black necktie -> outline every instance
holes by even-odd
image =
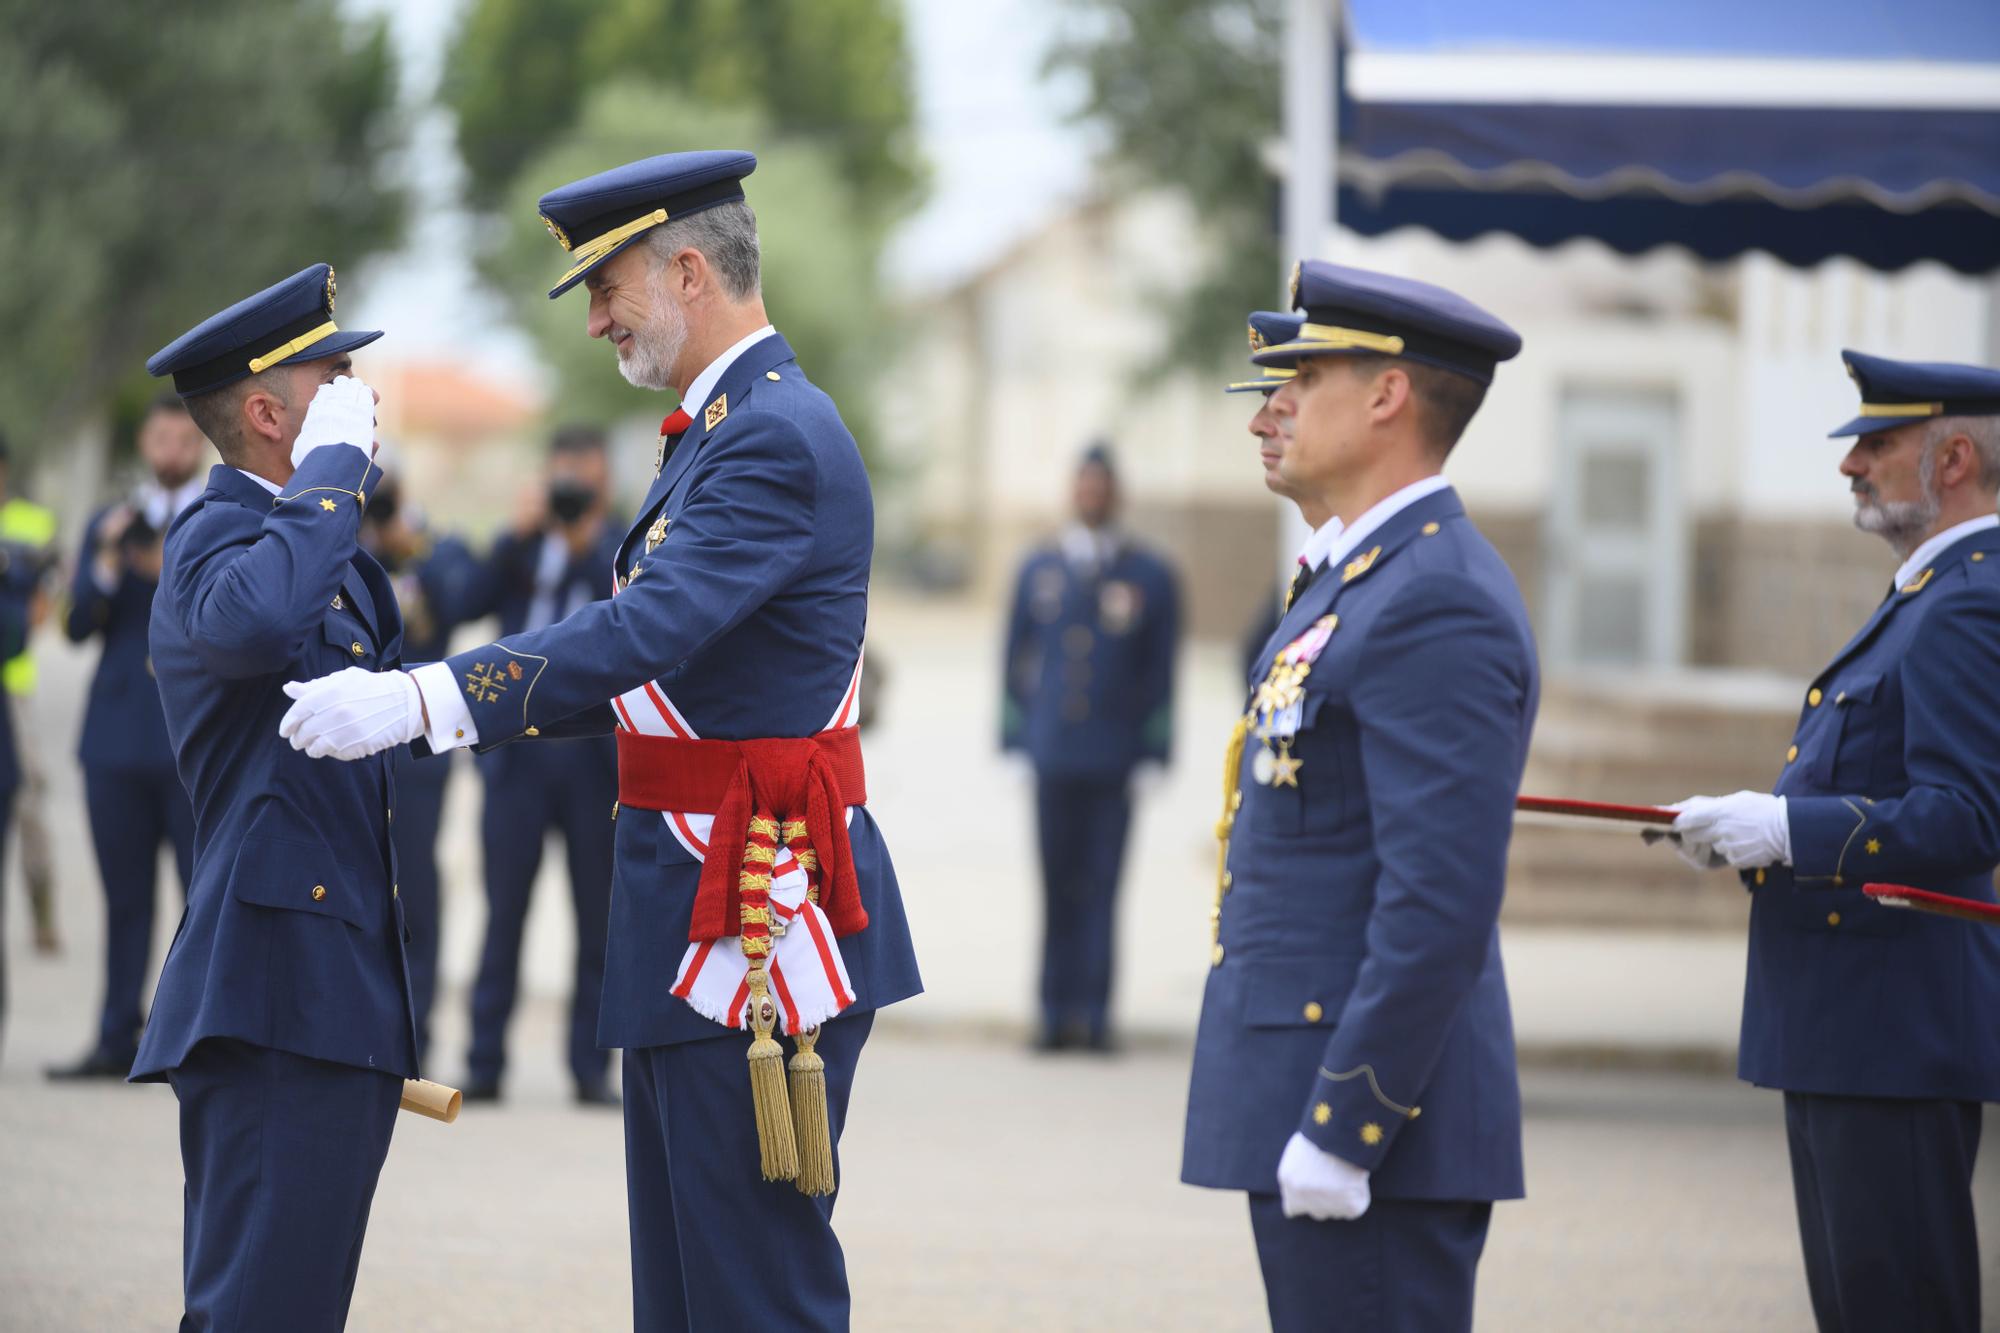
[[[1287,612],[1304,593],[1314,577],[1315,568],[1301,559],[1296,573],[1285,598],[1284,608]]]

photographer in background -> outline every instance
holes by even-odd
[[[401,476],[392,470],[377,484],[361,523],[358,543],[381,563],[390,576],[404,620],[403,658],[414,664],[446,657],[451,633],[472,611],[482,573],[478,560],[461,540],[429,534],[422,513],[404,496]],[[454,768],[450,755],[418,760],[400,746],[395,761],[396,808],[389,824],[397,855],[400,896],[410,937],[406,950],[420,1062],[427,1057],[430,1015],[435,996],[441,921],[440,877],[436,849],[447,783]]]
[[[501,747],[478,756],[486,791],[482,828],[489,920],[472,1002],[472,1038],[464,1100],[496,1102],[506,1061],[505,1036],[516,998],[524,924],[547,833],[552,826],[563,831],[577,929],[574,986],[567,1040],[567,1059],[579,1104],[616,1105],[608,1084],[609,1055],[596,1045],[614,851],[613,809],[618,797],[616,744],[611,735]],[[483,585],[467,619],[497,613],[502,638],[554,624],[589,602],[610,597],[615,557],[626,526],[609,515],[610,471],[604,433],[595,427],[568,426],[552,439],[546,482],[524,493],[512,531],[497,540],[484,572]]]
[[[88,815],[106,900],[105,993],[97,1031],[91,1049],[75,1064],[47,1069],[50,1079],[124,1079],[130,1071],[143,1022],[140,1005],[149,970],[160,846],[171,842],[184,894],[193,867],[193,813],[174,764],[148,646],[149,621],[161,570],[163,540],[174,517],[201,494],[208,445],[180,399],[168,394],[152,402],[137,432],[137,453],[147,476],[126,499],[94,515],[86,529],[74,570],[66,632],[77,644],[101,637],[102,653],[89,691],[78,755],[84,770]]]

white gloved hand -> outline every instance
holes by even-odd
[[[1725,797],[1693,797],[1669,807],[1679,812],[1673,827],[1685,844],[1693,844],[1696,849],[1710,848],[1733,868],[1744,869],[1791,863],[1791,850],[1786,799],[1766,793],[1741,791]]]
[[[412,677],[404,671],[376,672],[353,667],[311,681],[285,683],[283,692],[296,701],[281,720],[280,735],[313,758],[359,759],[417,738],[424,733],[422,698]]]
[[[1277,1171],[1283,1213],[1287,1218],[1304,1216],[1319,1220],[1350,1220],[1360,1218],[1370,1206],[1369,1172],[1317,1147],[1301,1133],[1295,1132],[1285,1145]]]
[[[309,406],[299,434],[292,449],[291,462],[297,469],[311,451],[324,445],[351,444],[363,449],[372,457],[375,451],[375,394],[364,382],[354,376],[340,376],[318,388]]]

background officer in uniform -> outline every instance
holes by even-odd
[[[873,543],[873,503],[860,452],[829,398],[808,380],[763,307],[757,229],[741,183],[756,165],[748,152],[663,154],[567,185],[541,198],[542,214],[572,262],[553,294],[588,283],[588,333],[603,338],[628,382],[677,392],[683,402],[663,424],[659,473],[619,554],[620,593],[545,629],[512,636],[407,674],[348,671],[307,687],[283,725],[296,746],[346,759],[422,734],[434,749],[619,730],[621,806],[601,1042],[621,1049],[635,1321],[637,1329],[846,1329],[851,1309],[844,1258],[833,1226],[837,1153],[858,1063],[876,1011],[922,990],[901,897],[884,838],[869,810],[854,717]],[[763,1153],[786,1142],[782,1082],[762,1133],[745,1056],[763,1058],[766,1094],[777,1035],[793,1045],[791,1073],[822,1090],[826,1178],[794,1184]],[[736,1003],[753,974],[767,978],[789,952],[791,1000]],[[754,1040],[742,1020],[764,1024],[779,1001],[793,1015],[780,1032]],[[399,700],[402,725],[378,738],[369,719]],[[794,822],[811,829],[812,872],[796,859]],[[761,808],[785,838],[784,860],[760,837]],[[799,1066],[811,1035],[817,1069]]]
[[[614,850],[613,808],[618,796],[616,744],[611,736],[600,734],[545,747],[504,747],[478,757],[485,790],[482,835],[489,918],[472,1000],[472,1038],[464,1097],[475,1102],[497,1100],[506,1061],[506,1029],[515,1004],[524,927],[547,832],[562,831],[577,932],[566,1056],[578,1103],[616,1105],[608,1084],[609,1057],[597,1044]],[[604,436],[596,427],[574,426],[559,430],[552,439],[546,482],[527,493],[514,530],[498,539],[479,578],[467,619],[498,613],[501,636],[540,629],[611,593],[615,556],[625,528],[609,516],[610,471]]]
[[[1044,915],[1038,1048],[1109,1050],[1108,1012],[1112,981],[1116,899],[1130,819],[1132,770],[1143,759],[1165,765],[1170,749],[1174,665],[1179,623],[1178,590],[1172,567],[1117,528],[1118,482],[1109,451],[1100,443],[1084,453],[1074,477],[1074,520],[1054,543],[1031,553],[1019,572],[1005,651],[1002,745],[1026,753],[1035,769]]]
[[[1518,353],[1520,338],[1486,311],[1431,285],[1308,260],[1294,281],[1294,303],[1306,313],[1297,335],[1252,357],[1299,372],[1273,394],[1272,409],[1296,423],[1266,440],[1267,470],[1310,516],[1341,524],[1320,573],[1303,586],[1262,655],[1259,685],[1229,747],[1215,939],[1194,1056],[1182,1176],[1188,1184],[1246,1191],[1274,1329],[1439,1330],[1471,1326],[1475,1272],[1494,1201],[1522,1194],[1519,1091],[1496,929],[1514,806],[1538,699],[1538,668],[1527,615],[1509,570],[1473,525],[1439,470],[1482,400],[1497,363]]]
[[[160,576],[163,540],[171,522],[205,487],[199,471],[207,447],[204,437],[180,399],[170,394],[153,402],[138,431],[137,452],[149,475],[132,496],[93,515],[78,553],[65,628],[72,643],[101,639],[102,650],[89,692],[78,751],[84,773],[86,806],[105,897],[105,990],[94,1044],[77,1064],[47,1070],[51,1078],[126,1077],[137,1049],[154,931],[159,855],[163,844],[173,852],[183,896],[193,873],[194,817],[175,767],[147,640],[151,611]]]
[[[151,646],[170,737],[195,810],[197,855],[185,916],[166,960],[134,1069],[134,1080],[170,1082],[178,1099],[185,1186],[184,1328],[338,1329],[346,1319],[371,1201],[406,1079],[417,1070],[389,816],[396,798],[389,756],[349,765],[320,765],[287,745],[278,728],[295,684],[342,668],[399,662],[403,627],[386,573],[355,542],[366,497],[374,488],[374,394],[350,373],[349,352],[381,335],[337,329],[331,268],[319,263],[203,322],[148,360],[154,375],[171,374],[197,423],[223,456],[202,494],[170,528],[151,626]]]
[[[1991,904],[2000,839],[2000,371],[1961,365],[1906,363],[1850,351],[1842,354],[1862,396],[1861,414],[1830,434],[1856,441],[1839,466],[1855,497],[1857,527],[1882,536],[1903,561],[1876,612],[1811,684],[1773,792],[1685,800],[1675,826],[1688,860],[1738,868],[1751,895],[1750,940],[1739,1062],[1741,1079],[1785,1091],[1787,1134],[1808,1285],[1820,1328],[1972,1330],[1980,1326],[1980,1264],[1971,1187],[1984,1103],[2000,1098],[2000,932],[1880,905],[1861,893],[1864,882],[1889,880]]]
[[[464,619],[478,594],[481,564],[463,542],[451,536],[432,536],[419,511],[405,499],[399,476],[386,472],[369,499],[359,538],[362,548],[378,561],[390,577],[404,622],[404,658],[417,663],[445,658],[453,629]],[[440,878],[436,848],[447,785],[454,766],[449,757],[418,758],[400,747],[395,753],[395,782],[399,798],[391,824],[400,870],[399,895],[409,932],[407,955],[420,1063],[429,1050],[429,1020],[435,997],[441,922]]]

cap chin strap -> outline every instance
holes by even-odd
[[[614,249],[636,234],[669,221],[667,209],[660,208],[595,237],[573,251],[577,262],[558,280],[558,285],[565,283],[599,262]]]
[[[1925,417],[1943,415],[1945,405],[1941,402],[1925,402],[1921,403],[1865,403],[1861,405],[1858,415],[1869,418],[1896,417]]]
[[[326,339],[339,331],[334,321],[328,321],[249,361],[248,368],[253,375],[259,373]]]

